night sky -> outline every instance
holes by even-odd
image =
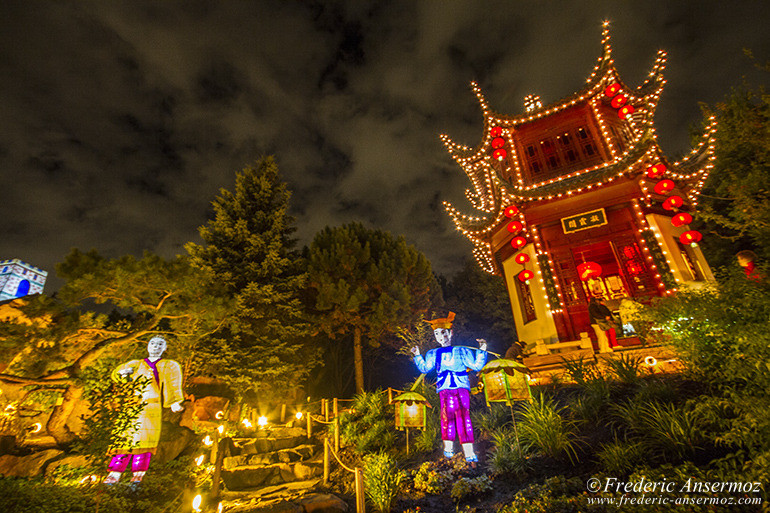
[[[56,1],[4,0],[0,5],[0,258],[18,258],[49,271],[48,293],[60,286],[53,269],[73,247],[98,250],[109,257],[149,250],[167,257],[182,253],[185,241],[199,241],[197,227],[205,223],[219,188],[233,188],[235,172],[263,155],[274,154],[291,191],[300,244],[307,244],[321,227],[357,221],[404,236],[429,257],[438,273],[453,273],[470,254],[470,244],[455,230],[440,204],[445,199],[464,209],[467,179],[438,138],[444,132],[457,142],[475,146],[482,136],[482,113],[468,83],[478,81],[494,111],[521,114],[523,96],[536,93],[548,104],[581,89],[600,55],[601,21],[610,19],[614,61],[627,85],[640,85],[660,48],[668,51],[667,82],[656,116],[660,142],[669,157],[676,157],[689,149],[689,131],[702,120],[699,103],[715,104],[746,76],[755,83],[767,80],[742,53],[748,47],[762,63],[770,58],[770,3],[709,1],[434,1],[368,2],[361,0],[317,2],[303,1]]]

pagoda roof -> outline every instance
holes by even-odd
[[[484,114],[484,138],[475,148],[457,144],[444,134],[441,138],[452,156],[462,167],[473,185],[466,190],[466,197],[477,213],[473,215],[464,214],[445,201],[444,206],[456,225],[475,245],[474,253],[481,266],[493,273],[495,266],[491,254],[490,235],[505,219],[504,209],[509,206],[550,200],[605,186],[615,180],[624,176],[632,178],[654,163],[662,162],[666,164],[668,176],[677,180],[678,188],[684,192],[692,205],[697,204],[697,197],[713,164],[716,123],[712,118],[700,143],[680,161],[669,164],[658,144],[654,123],[654,115],[665,81],[662,73],[665,67],[666,54],[661,50],[645,81],[638,88],[630,89],[621,80],[612,60],[609,30],[609,24],[604,22],[602,37],[602,53],[584,87],[566,98],[528,113],[515,116],[503,115],[492,110],[477,84],[471,83]],[[515,154],[511,155],[512,167],[505,169],[508,180],[501,173],[501,165],[492,158],[492,129],[499,126],[511,140],[516,139],[518,128],[578,105],[589,105],[602,126],[598,104],[605,98],[604,91],[609,84],[618,84],[628,99],[627,104],[634,107],[633,113],[625,117],[631,136],[625,152],[609,144],[611,158],[596,165],[537,183],[526,185]]]

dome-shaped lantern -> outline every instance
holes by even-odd
[[[494,159],[500,161],[504,160],[507,156],[507,154],[506,150],[502,148],[497,148],[499,149],[494,150],[492,155]]]
[[[527,245],[527,239],[521,236],[516,236],[518,237],[514,237],[511,241],[511,245],[516,249],[520,249],[525,246]]]
[[[679,227],[690,224],[693,220],[693,217],[689,213],[681,212],[674,215],[671,219],[672,226]]]
[[[621,90],[621,86],[619,83],[615,82],[609,85],[605,88],[604,92],[607,97],[612,97],[619,93]]]
[[[424,429],[426,426],[426,406],[430,408],[430,405],[424,396],[414,391],[406,391],[394,398],[393,402],[395,405],[395,426],[400,429],[409,428],[417,428]]]
[[[616,109],[618,109],[627,103],[628,99],[627,95],[621,94],[616,95],[611,101],[611,106]]]
[[[514,257],[514,261],[518,264],[523,265],[529,262],[530,258],[528,254],[524,253],[519,253]]]
[[[521,282],[525,283],[534,278],[534,272],[530,270],[526,269],[525,269],[518,273],[517,277]]]
[[[631,105],[626,104],[621,107],[618,111],[618,117],[622,119],[624,119],[631,115],[635,110],[633,106]]]
[[[531,397],[528,376],[532,371],[524,365],[514,360],[508,359],[497,359],[486,364],[479,373],[483,386],[484,393],[487,405],[494,402],[503,402],[511,406],[516,401],[529,401]]]
[[[497,137],[492,140],[491,144],[492,148],[496,149],[501,148],[505,145],[505,140],[501,137]]]
[[[519,212],[518,208],[514,205],[508,205],[504,210],[504,212],[505,216],[510,218],[517,214]]]
[[[674,189],[675,184],[672,180],[668,179],[664,179],[655,184],[654,189],[655,193],[662,195],[666,195]]]
[[[662,205],[664,209],[668,210],[672,210],[680,208],[683,204],[683,200],[679,195],[675,195],[669,197],[664,201]]]
[[[657,178],[661,176],[665,173],[667,169],[665,165],[661,163],[659,163],[648,167],[646,171],[646,177],[653,179]]]
[[[598,263],[591,261],[578,264],[577,268],[578,274],[581,280],[585,281],[591,278],[601,276],[602,272],[602,267]]]
[[[702,235],[699,231],[695,230],[691,230],[683,233],[679,238],[681,243],[684,244],[696,245],[702,239]]]
[[[490,131],[490,135],[494,138],[501,136],[502,132],[502,128],[499,126],[493,126]]]
[[[510,233],[517,234],[523,230],[523,224],[519,221],[512,221],[507,225],[507,229]]]

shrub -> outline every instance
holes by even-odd
[[[480,494],[491,490],[492,486],[491,481],[488,476],[483,475],[474,478],[462,477],[457,480],[452,487],[450,495],[457,503],[472,496]]]
[[[348,446],[353,446],[358,453],[367,453],[391,449],[395,443],[395,437],[392,413],[388,407],[385,395],[379,390],[372,392],[363,392],[355,396],[351,408],[352,412],[340,416],[340,432],[343,443]]]
[[[382,513],[388,513],[392,504],[402,487],[406,473],[398,468],[396,461],[389,455],[383,452],[379,452],[365,457],[363,469],[366,495],[376,510]]]
[[[601,376],[600,372],[597,368],[593,359],[587,360],[582,356],[568,359],[566,358],[562,358],[563,366],[565,371],[569,377],[582,387],[588,382],[595,380]]]
[[[576,441],[576,426],[574,422],[564,418],[559,414],[564,408],[557,408],[552,401],[541,394],[536,396],[522,413],[522,420],[519,424],[519,434],[524,447],[528,450],[535,449],[545,455],[554,458],[559,458],[563,455],[567,456],[574,465],[578,459],[575,449]]]
[[[492,474],[503,475],[507,474],[517,476],[521,476],[525,475],[528,469],[528,460],[520,449],[514,431],[510,426],[496,431],[492,433],[493,447],[488,453],[487,458],[487,465]]]
[[[638,356],[634,356],[629,354],[622,354],[618,356],[605,359],[604,361],[611,374],[615,377],[622,383],[632,385],[637,383],[641,376],[641,370],[642,358]]]
[[[596,454],[603,469],[611,475],[618,476],[626,473],[635,467],[643,461],[643,445],[637,442],[621,441],[616,439],[615,441],[602,445],[600,450]]]
[[[415,489],[431,494],[439,494],[444,492],[448,485],[454,478],[454,473],[452,469],[442,469],[440,465],[435,462],[429,461],[422,464],[415,475],[413,481]]]

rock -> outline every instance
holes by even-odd
[[[296,480],[292,467],[289,464],[282,463],[277,465],[281,481],[278,482],[290,482]]]
[[[164,422],[162,426],[161,437],[156,453],[153,460],[159,463],[163,463],[174,460],[189,446],[195,441],[196,437],[194,432],[186,427],[178,426]]]
[[[319,473],[317,467],[310,466],[303,463],[296,463],[293,467],[293,474],[297,480],[306,480],[310,479]]]
[[[305,513],[345,513],[349,511],[348,505],[337,496],[329,494],[309,494],[300,501]]]
[[[224,470],[221,475],[222,479],[229,490],[239,490],[272,484],[276,484],[273,479],[278,473],[274,467],[266,467],[262,466],[256,467],[248,466],[250,467],[241,467],[231,470]],[[281,482],[279,474],[277,482]]]
[[[0,455],[9,454],[13,451],[16,445],[16,439],[15,435],[0,435]]]
[[[78,468],[88,466],[87,458],[84,455],[76,454],[66,455],[59,459],[50,462],[46,468],[45,473],[46,476],[52,476],[56,470],[66,465],[72,468]]]
[[[63,451],[55,449],[49,449],[47,450],[20,457],[9,455],[0,456],[0,474],[9,477],[35,477],[41,475],[44,471],[49,462],[63,454]]]
[[[227,408],[230,401],[226,397],[209,396],[194,400],[192,406],[192,420],[209,421],[214,422],[220,420],[216,418],[216,414],[220,411],[224,412]]]

